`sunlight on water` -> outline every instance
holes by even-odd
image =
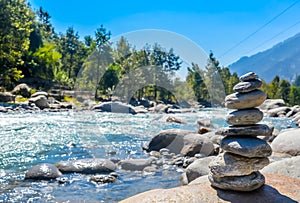
[[[210,118],[216,128],[226,126],[224,118],[228,110],[222,109],[204,109],[199,112],[172,115],[156,114],[140,114],[136,115],[92,112],[34,113],[24,113],[0,114],[0,124],[0,200],[20,202],[27,200],[34,202],[47,201],[81,201],[88,199],[92,201],[102,201],[107,202],[120,200],[140,192],[155,188],[165,188],[178,186],[180,173],[173,170],[167,170],[155,175],[145,176],[140,173],[121,173],[117,183],[99,186],[86,181],[89,176],[76,174],[67,174],[67,178],[72,179],[72,183],[65,185],[60,185],[55,181],[42,181],[32,182],[23,180],[26,169],[43,162],[54,163],[63,160],[68,160],[92,157],[105,158],[120,160],[128,158],[142,158],[147,156],[142,150],[142,146],[150,140],[156,134],[165,129],[178,128],[197,131],[198,127],[195,123],[198,118]],[[272,122],[278,130],[288,127],[295,127],[291,120],[283,118],[265,118],[264,121]],[[173,116],[185,120],[188,124],[165,123],[166,116]]]

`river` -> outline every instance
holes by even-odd
[[[168,188],[180,185],[179,178],[183,170],[175,167],[166,168],[153,175],[148,175],[141,172],[129,172],[117,170],[120,178],[114,183],[98,185],[88,181],[89,176],[80,174],[68,174],[64,175],[70,182],[61,185],[56,181],[34,181],[24,180],[24,175],[27,169],[39,163],[55,163],[59,161],[87,158],[106,158],[114,160],[122,160],[128,158],[145,158],[149,156],[142,150],[142,146],[150,140],[156,134],[165,129],[178,128],[197,131],[198,127],[194,122],[199,118],[211,118],[215,127],[225,126],[224,117],[228,111],[224,109],[203,109],[195,113],[176,114],[175,116],[188,122],[184,125],[164,122],[165,114],[139,114],[135,115],[87,111],[75,112],[71,111],[55,113],[47,112],[26,112],[0,113],[0,202],[115,202],[144,191],[157,188]],[[295,127],[289,118],[264,118],[264,120],[272,123],[279,130],[288,127]]]

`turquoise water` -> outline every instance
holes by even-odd
[[[178,128],[198,131],[195,122],[198,118],[211,118],[215,127],[225,126],[224,117],[227,112],[223,109],[204,109],[196,113],[189,113],[172,115],[187,121],[186,125],[168,123],[164,122],[165,117],[171,115],[155,114],[140,114],[136,115],[92,112],[68,112],[52,113],[48,112],[22,113],[0,113],[0,202],[115,202],[144,191],[157,188],[167,188],[179,186],[179,177],[183,170],[173,167],[164,169],[153,175],[146,175],[139,172],[128,172],[116,170],[120,176],[115,183],[100,185],[96,185],[88,181],[89,176],[80,174],[68,174],[63,176],[69,179],[68,183],[60,184],[56,181],[24,181],[24,174],[27,169],[39,163],[55,163],[59,161],[94,157],[99,158],[106,158],[114,160],[120,160],[128,158],[145,158],[149,156],[142,150],[142,146],[150,140],[156,134],[165,129]],[[277,129],[282,129],[288,127],[296,127],[289,119],[279,118],[267,118],[263,120],[273,123]]]

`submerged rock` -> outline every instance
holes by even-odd
[[[146,167],[151,165],[153,161],[154,160],[150,158],[148,159],[131,159],[123,160],[118,163],[121,169],[125,170],[136,171],[141,171],[145,169],[143,168],[147,168]]]
[[[116,165],[111,161],[107,159],[95,158],[89,158],[85,159],[67,161],[62,161],[55,164],[56,166],[61,172],[66,173],[71,173],[75,172],[79,173],[88,174],[102,173],[111,172],[115,170],[116,169]]]
[[[52,164],[44,163],[43,164],[39,164],[34,166],[28,170],[25,174],[25,179],[32,179],[45,180],[54,179],[60,177],[62,174],[56,166]]]
[[[187,124],[187,122],[183,120],[173,116],[169,116],[166,118],[166,122],[174,123],[183,124]]]
[[[89,181],[94,182],[98,184],[112,183],[116,181],[117,180],[115,176],[109,175],[93,175],[95,176],[91,176],[89,179]]]

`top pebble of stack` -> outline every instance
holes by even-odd
[[[240,77],[241,82],[235,85],[233,89],[236,93],[231,94],[226,97],[225,100],[225,106],[230,109],[245,109],[252,108],[256,107],[260,105],[264,102],[266,98],[266,94],[262,91],[258,89],[262,86],[262,82],[254,72],[250,72],[246,74],[245,74]]]
[[[240,77],[239,79],[244,82],[246,81],[255,80],[253,79],[258,79],[258,75],[257,74],[253,72],[248,72],[250,73],[247,73],[241,76]]]

